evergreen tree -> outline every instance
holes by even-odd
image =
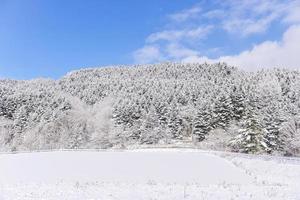
[[[179,126],[181,126],[180,122],[180,118],[179,118],[177,110],[172,110],[169,117],[168,124],[168,126],[167,124],[169,130],[171,134],[172,139],[179,139],[181,137],[180,134],[181,127]]]
[[[233,119],[237,120],[238,122],[244,116],[246,108],[246,98],[244,93],[240,90],[234,89],[230,96],[232,105]]]
[[[269,150],[265,141],[264,135],[264,131],[259,120],[258,116],[253,113],[253,111],[248,111],[247,115],[242,120],[242,126],[240,130],[239,129],[239,133],[230,143],[230,144],[233,148],[237,148],[237,152],[238,151],[246,153],[254,153],[263,151],[267,151]]]
[[[281,137],[281,133],[280,130],[282,126],[282,123],[285,122],[284,118],[281,113],[279,109],[279,107],[274,106],[270,106],[264,114],[265,117],[264,122],[265,120],[264,126],[266,131],[264,136],[268,147],[270,150],[270,152],[275,151],[279,151],[283,149],[284,141],[284,137]]]
[[[197,141],[202,141],[206,138],[205,137],[209,132],[209,131],[213,129],[212,118],[211,112],[205,107],[204,106],[197,114],[197,115],[194,120],[193,133],[194,139],[195,137]]]
[[[214,128],[221,128],[225,129],[233,118],[233,108],[231,100],[229,96],[225,95],[223,96],[221,96],[215,104],[214,107],[213,113],[214,125],[213,123]]]

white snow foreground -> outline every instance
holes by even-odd
[[[65,151],[10,154],[0,154],[0,199],[101,199],[193,199],[300,199],[300,159],[291,159],[271,157],[258,157],[218,152],[206,152],[198,150],[176,149],[155,149],[153,150],[109,151],[92,152],[88,151]]]

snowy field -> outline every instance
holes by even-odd
[[[10,154],[0,154],[0,199],[23,199],[102,199],[106,200],[115,199],[234,199],[300,199],[300,159],[263,156],[256,156],[218,152],[208,152],[199,150],[187,149],[145,149],[143,150],[113,151],[64,151]]]

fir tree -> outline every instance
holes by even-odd
[[[233,119],[237,120],[238,122],[244,116],[246,108],[246,98],[244,93],[235,89],[234,90],[230,96],[232,105]]]
[[[225,95],[226,96],[221,96],[215,104],[213,112],[214,125],[214,128],[221,128],[225,129],[233,118],[233,111],[232,113],[233,108],[232,103],[230,97]]]
[[[212,119],[211,112],[204,107],[197,113],[197,115],[194,120],[193,132],[193,136],[195,137],[197,141],[202,141],[206,138],[205,137],[209,132],[209,131],[213,129]]]
[[[265,117],[264,122],[265,120],[265,122],[264,126],[266,131],[264,136],[268,147],[270,150],[270,152],[275,151],[279,151],[283,149],[284,141],[284,137],[281,137],[281,132],[280,130],[283,122],[285,122],[285,121],[281,113],[278,108],[278,107],[271,106],[264,115]]]
[[[237,148],[238,151],[246,153],[254,153],[263,151],[267,151],[269,150],[265,141],[264,135],[264,131],[258,118],[253,112],[254,111],[248,111],[247,115],[242,120],[242,126],[240,130],[239,129],[239,133],[230,143],[230,144],[233,148]]]

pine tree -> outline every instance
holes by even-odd
[[[281,116],[279,112],[274,109],[273,110],[269,110],[269,112],[265,114],[265,124],[264,124],[266,132],[265,133],[265,140],[270,152],[274,151],[278,151],[283,149],[284,142],[284,138],[280,136],[280,129],[282,125],[282,124],[285,120]]]
[[[234,119],[238,121],[244,116],[246,108],[246,98],[244,93],[235,89],[233,93],[232,93],[230,97],[231,99],[232,106],[233,118]]]
[[[203,107],[197,114],[197,115],[194,120],[193,132],[193,136],[195,137],[197,141],[202,141],[206,138],[205,137],[209,132],[209,131],[213,129],[212,118],[210,110],[206,107]]]
[[[156,111],[158,115],[159,122],[162,127],[165,127],[166,126],[168,122],[167,123],[168,117],[168,110],[166,105],[162,103],[160,104],[156,107]]]
[[[221,96],[215,104],[214,107],[213,114],[214,124],[214,128],[221,128],[225,129],[233,118],[233,111],[232,113],[233,108],[232,103],[230,97],[225,95],[226,96]]]
[[[259,117],[252,112],[254,111],[248,111],[247,115],[242,120],[242,126],[240,130],[239,129],[239,134],[230,142],[230,146],[234,147],[232,148],[237,148],[238,151],[245,153],[254,153],[263,151],[267,151],[269,150],[265,141],[264,135],[264,131],[258,118]]]
[[[159,129],[159,123],[158,116],[154,108],[151,108],[149,111],[142,120],[141,129],[140,128],[141,133],[140,142],[142,144],[156,144],[156,143],[163,138],[162,133]]]

